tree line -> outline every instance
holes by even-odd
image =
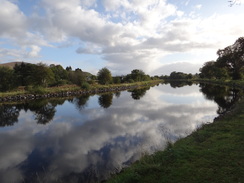
[[[42,63],[34,64],[22,62],[23,63],[16,64],[13,69],[6,67],[0,67],[0,91],[3,92],[10,91],[17,88],[21,86],[25,87],[26,90],[41,87],[45,87],[60,86],[68,84],[74,84],[84,89],[89,89],[90,85],[97,83],[104,85],[111,84],[116,83],[114,84],[125,83],[130,83],[150,80],[155,78],[146,75],[142,70],[136,69],[131,71],[131,73],[124,76],[115,76],[113,77],[109,69],[105,68],[100,69],[97,75],[93,75],[87,72],[83,72],[80,68],[73,70],[71,66],[64,68],[60,65],[56,65],[52,64],[49,66]]]

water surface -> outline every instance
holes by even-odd
[[[234,99],[233,93],[224,89],[225,95],[218,98],[213,95],[215,89],[205,85],[200,86],[196,85],[177,87],[177,85],[160,85],[149,88],[90,96],[80,96],[75,98],[32,101],[20,104],[11,105],[7,104],[0,105],[0,182],[4,183],[13,182],[95,182],[103,180],[107,178],[111,172],[115,172],[138,159],[145,153],[151,153],[164,148],[168,141],[174,141],[189,134],[204,123],[211,122],[219,113],[224,112]],[[206,94],[206,90],[210,90],[210,94]]]

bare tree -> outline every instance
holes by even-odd
[[[232,7],[234,5],[241,5],[241,0],[229,0],[228,3],[229,1],[229,6]]]

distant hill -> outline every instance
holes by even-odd
[[[10,63],[6,63],[0,64],[0,66],[7,67],[11,68],[12,70],[17,63],[18,65],[22,63],[23,62],[8,62]]]

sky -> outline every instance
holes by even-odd
[[[230,7],[228,0],[216,0],[212,1],[198,0],[78,0],[0,0],[0,63],[4,63],[16,61],[23,61],[33,63],[60,64],[65,68],[69,66],[96,74],[101,68],[106,67],[115,75],[129,74],[133,69],[142,69],[146,74],[155,75],[167,75],[174,71],[190,73],[196,73],[206,61],[217,60],[217,49],[222,49],[232,44],[240,37],[244,36],[244,0],[239,0],[238,4]]]

